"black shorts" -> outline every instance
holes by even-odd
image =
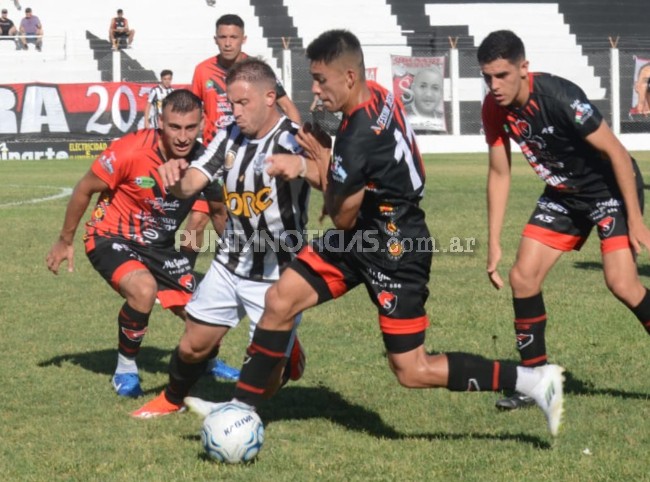
[[[429,294],[428,285],[431,260],[431,253],[407,252],[399,261],[398,269],[387,270],[371,263],[352,252],[326,249],[314,249],[313,245],[308,245],[300,251],[290,267],[300,274],[317,292],[319,304],[339,297],[360,284],[364,284],[372,301],[378,309],[379,323],[387,350],[392,353],[401,353],[415,348],[424,343],[424,333],[429,324],[425,309],[425,304]]]
[[[596,226],[601,245],[602,254],[618,250],[631,248],[628,236],[627,217],[623,200],[613,197],[589,200],[579,199],[572,196],[550,196],[545,194],[538,199],[536,207],[523,231],[522,236],[537,240],[543,244],[562,251],[579,250],[587,239],[593,227]],[[643,209],[643,194],[641,190],[638,198]]]
[[[163,308],[178,306],[183,306],[189,301],[197,283],[188,257],[172,248],[167,249],[153,248],[132,243],[121,237],[93,235],[87,235],[84,239],[87,256],[95,270],[118,292],[120,280],[127,274],[133,271],[145,269],[151,273],[157,282],[158,286],[157,296]]]

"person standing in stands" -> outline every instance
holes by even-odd
[[[174,90],[171,86],[173,75],[173,71],[166,69],[161,71],[160,76],[160,83],[151,90],[149,94],[147,104],[145,108],[144,119],[144,126],[146,129],[151,128],[158,128],[159,121],[159,117],[162,113],[162,101]]]

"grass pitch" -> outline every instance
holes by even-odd
[[[127,415],[144,401],[118,399],[108,382],[115,366],[117,335],[116,315],[122,301],[93,270],[83,254],[80,231],[77,236],[76,272],[52,276],[45,268],[44,257],[58,233],[68,198],[64,196],[90,165],[89,161],[0,162],[0,223],[2,230],[0,301],[0,474],[8,481],[161,481],[229,480],[234,481],[400,481],[423,480],[502,481],[569,481],[650,480],[650,372],[650,340],[632,314],[609,294],[603,283],[597,239],[591,239],[581,252],[566,255],[549,275],[544,292],[549,316],[547,342],[550,359],[567,367],[565,426],[556,441],[549,438],[542,413],[537,408],[508,414],[495,411],[497,393],[453,393],[442,390],[407,390],[400,387],[387,367],[374,309],[363,288],[306,313],[300,333],[308,358],[304,379],[290,385],[258,410],[266,425],[266,442],[256,463],[245,466],[222,466],[203,457],[198,435],[200,420],[187,413],[151,420],[133,420]],[[472,250],[434,255],[427,311],[431,320],[426,343],[429,350],[464,350],[495,358],[518,360],[512,332],[512,310],[509,290],[494,291],[485,274],[486,242],[485,195],[486,155],[427,155],[427,188],[424,204],[430,229],[441,247],[458,239]],[[170,352],[184,329],[178,319],[156,306],[139,360],[147,400],[164,387]],[[543,185],[519,156],[513,166],[513,188],[503,238],[502,276],[512,263],[521,230]],[[221,353],[229,363],[239,364],[247,339],[247,326],[230,332]],[[232,384],[204,378],[192,394],[215,400],[229,399]],[[638,263],[645,284],[650,285],[649,255],[644,251]],[[650,183],[650,153],[635,153],[643,171]],[[311,219],[316,220],[321,204],[320,194],[313,193]],[[199,270],[206,270],[211,254],[199,257]]]

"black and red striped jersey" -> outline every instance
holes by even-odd
[[[306,240],[307,213],[310,189],[309,184],[302,178],[288,181],[278,177],[271,177],[267,174],[265,161],[270,155],[278,153],[298,153],[303,152],[294,137],[299,127],[283,115],[276,125],[261,139],[250,139],[243,135],[235,123],[219,131],[200,158],[191,164],[191,168],[197,168],[211,179],[223,178],[223,197],[228,213],[228,221],[216,254],[215,259],[236,275],[258,281],[278,279],[281,272],[295,256]]]
[[[221,65],[218,55],[207,59],[196,66],[192,81],[192,92],[203,100],[204,115],[203,144],[207,146],[218,130],[230,124],[233,120],[232,107],[227,98],[225,80],[228,70]],[[278,99],[287,95],[281,82],[277,80],[276,94]],[[248,58],[247,54],[242,53],[242,59]]]
[[[165,160],[159,148],[159,134],[157,130],[148,129],[129,134],[113,142],[94,162],[91,167],[92,172],[108,185],[108,190],[100,194],[97,204],[86,226],[87,235],[108,235],[119,236],[136,243],[168,248],[174,245],[175,233],[190,210],[195,198],[179,199],[164,191],[157,169]],[[197,141],[191,157],[200,155],[204,149]]]
[[[413,130],[407,120],[401,102],[389,91],[373,81],[367,81],[372,97],[358,106],[348,115],[344,116],[338,129],[328,176],[328,191],[343,198],[365,189],[364,196],[355,228],[363,232],[365,236],[379,243],[379,253],[368,250],[368,255],[377,262],[390,265],[401,257],[403,238],[417,239],[428,235],[424,212],[419,208],[419,203],[424,194],[425,170]]]
[[[521,108],[499,106],[490,93],[486,96],[482,111],[483,124],[487,143],[491,146],[504,145],[510,137],[518,144],[524,156],[535,172],[546,184],[548,189],[558,193],[573,193],[585,198],[606,197],[619,193],[610,161],[586,141],[586,137],[598,129],[604,119],[597,108],[592,104],[580,87],[565,79],[546,73],[530,73],[529,78],[530,95],[528,102]]]

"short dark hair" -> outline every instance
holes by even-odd
[[[32,11],[33,10],[29,7],[28,6],[25,10],[25,13],[31,13]]]
[[[161,78],[166,76],[171,75],[173,76],[173,74],[172,70],[168,69],[165,69],[160,72],[160,76]]]
[[[312,41],[307,48],[306,53],[307,58],[313,62],[321,62],[328,64],[334,60],[346,55],[350,55],[357,58],[358,66],[365,80],[365,70],[363,53],[359,39],[351,31],[340,29],[335,29],[324,32]]]
[[[256,58],[247,58],[242,61],[235,63],[228,72],[225,81],[227,86],[239,80],[245,81],[251,83],[265,82],[270,89],[277,84],[277,78],[272,68],[265,62]]]
[[[479,64],[486,64],[502,58],[513,64],[517,62],[525,59],[525,48],[521,39],[513,32],[509,30],[498,30],[490,33],[481,43],[477,52],[477,57]]]
[[[123,13],[123,11],[121,8],[117,10],[118,15],[119,14]]]
[[[165,97],[162,103],[162,110],[164,111],[168,105],[171,106],[171,111],[179,113],[188,113],[197,109],[202,110],[202,103],[201,99],[189,90],[185,89],[177,89]]]
[[[218,29],[219,26],[224,25],[233,25],[238,27],[244,30],[244,23],[243,19],[239,16],[235,14],[223,14],[216,22],[215,28]]]

